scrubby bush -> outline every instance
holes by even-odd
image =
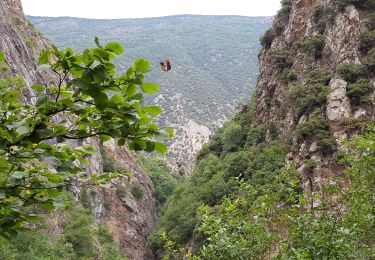
[[[267,129],[262,125],[258,125],[260,126],[252,126],[249,130],[247,137],[246,144],[246,146],[252,146],[257,145],[265,141]]]
[[[304,167],[303,172],[306,174],[308,174],[312,173],[315,168],[316,168],[317,164],[314,160],[310,159],[303,161]]]
[[[116,196],[119,198],[125,198],[127,194],[127,190],[126,187],[122,186],[118,186],[120,187],[117,187],[116,192]]]
[[[328,25],[333,24],[336,14],[334,8],[330,6],[324,5],[320,5],[315,8],[312,18],[312,20],[318,33],[320,34],[324,33],[325,29]]]
[[[339,64],[337,67],[337,71],[342,78],[349,83],[352,83],[356,82],[359,77],[363,76],[364,72],[364,70],[363,66],[355,64],[351,64],[345,63],[343,64]]]
[[[302,114],[311,112],[314,108],[322,106],[326,102],[327,96],[329,93],[329,87],[320,83],[310,84],[303,86],[295,85],[291,86],[287,93],[287,97],[290,103],[294,108],[298,119]]]
[[[324,69],[320,69],[314,68],[309,71],[309,76],[307,82],[307,84],[319,84],[328,85],[332,77],[331,73],[328,71]]]
[[[159,206],[163,205],[181,180],[182,180],[181,176],[177,173],[173,172],[161,158],[141,156],[140,159],[140,163],[142,167],[148,174],[150,178],[153,183],[155,190],[155,196]]]
[[[375,73],[375,48],[373,48],[373,49],[369,51],[366,58],[363,63],[368,73],[372,74]]]
[[[245,135],[245,134],[241,125],[235,122],[230,122],[225,125],[225,126],[223,131],[221,135],[221,138],[223,146],[223,151],[226,152],[234,151],[240,147],[244,144],[246,139],[244,141]]]
[[[271,46],[273,41],[276,36],[276,35],[273,29],[269,29],[261,36],[260,41],[261,45],[267,49],[269,49]]]
[[[360,45],[360,49],[362,53],[366,53],[372,49],[375,48],[375,30],[371,30],[373,31],[368,31],[362,34],[361,37]]]
[[[293,60],[291,56],[285,51],[281,49],[274,49],[271,54],[271,58],[277,66],[281,71],[285,68],[289,68],[292,66],[293,62]]]
[[[144,192],[143,188],[139,185],[138,186],[137,184],[132,187],[131,192],[135,199],[139,200],[143,198],[144,196]]]
[[[355,105],[359,105],[362,103],[368,103],[369,101],[369,94],[372,93],[375,89],[375,87],[373,83],[366,79],[359,79],[356,83],[348,85],[347,89],[347,93],[351,103]]]
[[[325,155],[332,154],[336,149],[336,142],[332,135],[328,124],[325,118],[321,114],[321,110],[318,109],[311,113],[307,122],[298,125],[295,131],[295,135],[298,143],[305,140],[316,140],[318,148],[321,153]]]
[[[350,5],[354,5],[355,7],[360,9],[373,8],[375,7],[375,1],[373,0],[335,0],[334,3],[340,10],[343,10],[346,6]]]
[[[297,79],[297,76],[293,70],[289,68],[284,68],[282,72],[282,76],[284,81],[287,83],[293,81]]]
[[[306,51],[312,54],[317,59],[321,57],[325,42],[325,38],[323,35],[319,34],[317,34],[310,39],[301,43],[301,47]]]

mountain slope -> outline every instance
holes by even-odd
[[[356,1],[286,0],[271,27],[261,39],[263,46],[259,54],[260,68],[255,97],[230,121],[225,124],[198,153],[198,160],[191,177],[175,190],[161,215],[158,228],[151,238],[152,249],[159,256],[177,255],[181,257],[192,254],[199,259],[370,259],[375,252],[373,191],[375,186],[374,171],[375,71],[375,1],[367,0]]]
[[[259,45],[259,38],[270,24],[272,19],[267,17],[207,16],[198,16],[184,15],[180,16],[140,19],[102,20],[95,20],[68,18],[28,17],[38,29],[60,47],[70,46],[76,49],[81,49],[94,44],[93,40],[95,36],[99,36],[103,41],[117,41],[125,45],[126,49],[123,59],[117,61],[120,68],[125,67],[135,58],[141,57],[150,60],[157,67],[160,60],[164,58],[170,58],[172,62],[172,70],[166,73],[162,72],[159,68],[154,68],[149,79],[160,84],[161,88],[160,94],[149,102],[160,104],[165,111],[158,121],[163,125],[176,127],[176,138],[171,142],[170,153],[178,162],[191,166],[194,160],[196,152],[214,130],[233,114],[237,103],[247,99],[256,82],[256,74],[258,70],[257,56]]]

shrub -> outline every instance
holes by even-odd
[[[352,84],[350,84],[347,88],[347,93],[351,103],[355,105],[360,105],[361,103],[365,103],[369,102],[369,94],[373,92],[375,88],[374,84],[368,80],[361,78],[363,79],[359,79],[356,83]]]
[[[362,53],[366,53],[370,50],[374,48],[375,48],[375,30],[370,31],[366,32],[361,35],[360,50]]]
[[[281,49],[276,49],[272,51],[271,55],[271,59],[273,60],[280,70],[282,70],[285,68],[289,68],[291,67],[293,63],[293,59],[292,58],[288,53]]]
[[[342,78],[346,81],[350,83],[352,83],[356,82],[359,77],[363,76],[364,72],[363,66],[355,64],[351,64],[345,63],[343,64],[339,64],[337,67],[337,71]]]
[[[103,172],[115,172],[115,164],[114,159],[106,155],[103,155],[102,158],[103,168]]]
[[[117,197],[120,198],[125,198],[127,194],[127,190],[126,187],[122,186],[118,186],[120,187],[117,187],[116,192]]]
[[[294,108],[298,119],[302,114],[311,112],[315,108],[325,104],[327,97],[329,93],[329,88],[321,83],[315,84],[309,84],[302,87],[297,85],[292,85],[287,94],[287,98]]]
[[[317,141],[317,145],[320,152],[325,155],[331,154],[337,149],[335,140],[331,134],[329,126],[325,118],[321,114],[321,109],[317,109],[311,113],[307,122],[299,124],[296,129],[294,133],[298,143],[304,140],[310,140],[314,139]]]
[[[366,58],[363,63],[366,69],[370,74],[375,72],[375,48],[373,48],[373,49],[369,51]]]
[[[301,47],[306,51],[312,54],[317,59],[321,57],[325,42],[325,38],[323,35],[319,34],[317,34],[310,39],[301,43]]]
[[[275,33],[272,28],[266,31],[262,37],[261,35],[260,41],[261,45],[267,49],[269,49],[271,46],[273,41],[276,36]]]
[[[232,121],[230,122],[224,126],[224,129],[221,135],[221,137],[223,145],[223,151],[226,152],[234,151],[244,145],[245,141],[244,139],[245,137],[242,126],[236,122]]]
[[[134,185],[132,188],[131,192],[135,199],[136,198],[138,200],[143,198],[144,194],[144,192],[143,188],[139,185]]]
[[[258,125],[260,126],[255,126],[250,128],[248,134],[246,144],[247,146],[251,146],[259,144],[265,141],[266,135],[266,128],[262,125]]]
[[[297,79],[297,76],[293,70],[289,68],[284,68],[282,72],[282,76],[283,78],[286,83],[293,81]]]
[[[354,5],[357,8],[362,9],[371,8],[375,7],[375,1],[373,0],[335,0],[334,3],[340,10],[343,10],[346,6],[350,5]]]
[[[320,5],[315,8],[312,18],[315,27],[319,34],[322,34],[325,30],[326,26],[330,24],[333,24],[336,15],[335,10],[330,6],[324,5]]]
[[[317,167],[317,163],[313,160],[312,159],[308,159],[303,162],[304,166],[303,172],[306,174],[308,174],[312,173],[315,168]]]
[[[315,69],[310,70],[308,79],[307,84],[319,84],[328,85],[332,77],[330,73],[327,70],[323,69],[319,69],[313,68]]]

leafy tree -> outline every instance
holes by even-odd
[[[93,153],[92,147],[72,147],[62,140],[74,140],[92,137],[99,137],[104,141],[114,138],[118,139],[118,146],[128,145],[130,149],[151,151],[166,152],[165,144],[154,141],[156,137],[171,137],[172,129],[161,130],[151,122],[162,110],[158,106],[144,106],[144,94],[152,94],[158,91],[158,85],[144,81],[144,74],[150,70],[150,62],[138,58],[131,67],[122,74],[118,75],[112,62],[115,57],[123,52],[123,47],[115,42],[102,46],[96,37],[96,48],[86,49],[82,54],[73,52],[70,48],[59,50],[54,46],[52,50],[43,50],[39,59],[39,71],[52,71],[56,76],[56,82],[52,84],[31,86],[36,102],[27,104],[20,102],[20,93],[25,89],[20,78],[12,78],[3,73],[0,84],[0,231],[2,235],[10,236],[22,228],[24,223],[35,219],[37,213],[43,210],[48,211],[67,204],[64,191],[76,178],[83,178],[90,183],[99,185],[106,184],[110,178],[118,177],[119,173],[93,174],[88,178],[80,163],[87,163],[87,157]],[[0,62],[6,57],[1,53]],[[55,138],[60,142],[52,142]]]

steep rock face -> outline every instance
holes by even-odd
[[[90,139],[80,143],[73,141],[69,143],[73,146],[82,145],[91,145],[96,149],[97,153],[89,159],[89,163],[83,166],[88,173],[103,173],[104,156],[112,158],[112,162],[115,166],[125,168],[130,175],[126,178],[115,180],[111,188],[94,188],[86,189],[79,180],[71,190],[78,200],[85,192],[87,202],[91,207],[97,225],[106,224],[116,239],[121,249],[129,259],[152,259],[147,244],[147,237],[154,228],[156,215],[154,189],[151,180],[138,164],[136,155],[126,149],[116,146],[114,142],[108,142],[103,145],[96,139]],[[54,78],[52,74],[45,73],[41,74],[36,71],[38,55],[41,49],[50,47],[51,43],[38,32],[24,17],[20,0],[0,0],[0,51],[6,54],[6,61],[10,69],[11,74],[23,76],[27,87],[36,84],[53,84]],[[51,238],[55,238],[62,232],[61,223],[66,220],[64,215],[55,212],[47,219],[51,225],[47,232]],[[22,95],[24,102],[33,102],[32,93],[28,88]],[[134,186],[143,193],[141,197],[135,198],[131,191]],[[117,192],[121,190],[126,192]]]
[[[293,84],[305,87],[309,84],[309,74],[312,68],[323,70],[328,72],[330,80],[327,84],[329,91],[326,102],[321,106],[322,114],[329,126],[330,133],[338,143],[347,136],[356,133],[348,130],[347,125],[350,120],[374,121],[374,101],[373,94],[367,104],[351,105],[348,97],[347,88],[349,83],[344,80],[337,71],[337,66],[342,63],[357,64],[363,63],[365,56],[359,49],[361,33],[366,30],[365,22],[369,13],[368,10],[357,10],[353,5],[349,5],[342,10],[333,6],[335,1],[319,0],[292,0],[290,6],[284,7],[274,22],[272,30],[279,31],[268,46],[263,47],[259,54],[260,68],[256,92],[257,96],[257,104],[255,118],[256,123],[275,127],[279,130],[279,134],[284,137],[295,136],[294,132],[296,128],[309,120],[311,111],[297,115],[293,108],[295,100],[288,99],[288,92]],[[298,168],[304,176],[302,182],[306,194],[318,193],[323,197],[322,186],[333,177],[340,174],[340,170],[332,153],[326,154],[317,147],[317,137],[301,140],[294,137],[290,142],[291,147],[287,160],[287,164],[295,162]],[[286,58],[292,60],[288,68],[295,73],[295,79],[287,81],[274,54],[278,52]],[[314,54],[303,48],[303,44],[312,39],[318,39],[319,36],[323,36],[324,41],[318,54]],[[312,172],[306,173],[306,160],[314,161],[316,165]],[[370,82],[374,85],[374,78],[369,77]],[[319,10],[323,12],[324,16],[319,16]],[[320,202],[312,200],[312,205]]]

